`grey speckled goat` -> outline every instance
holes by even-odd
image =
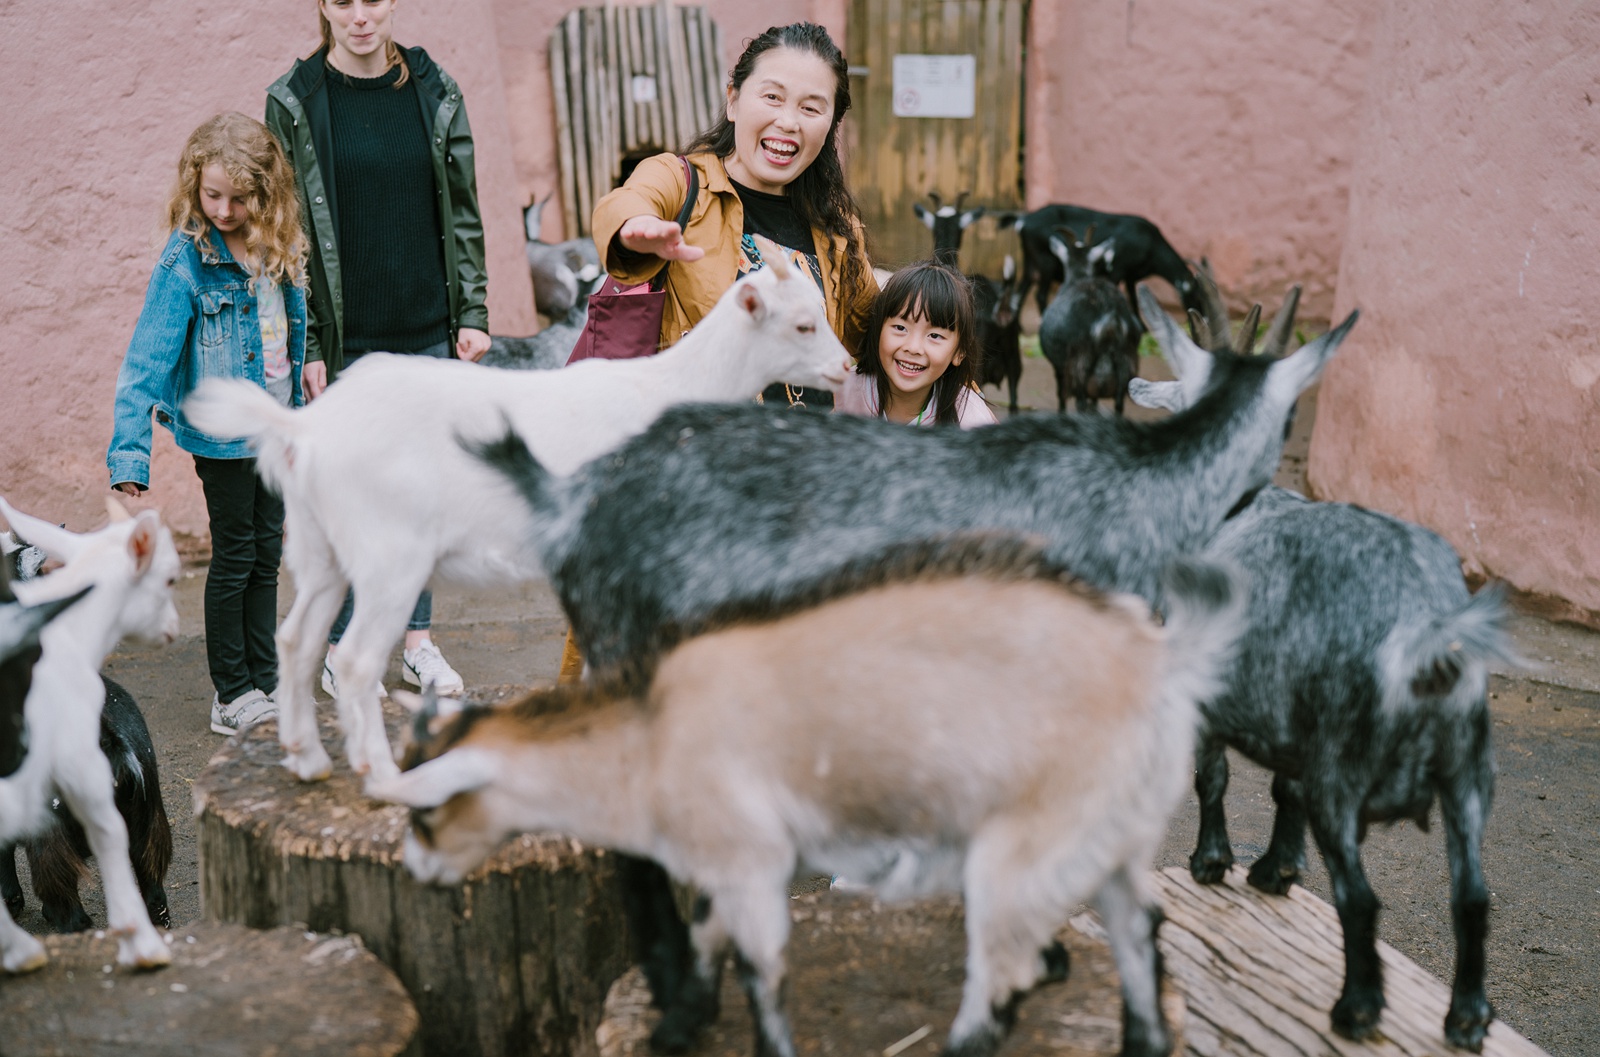
[[[1332,332],[1279,362],[1208,352],[1187,339],[1147,290],[1140,289],[1145,320],[1168,355],[1211,379],[1204,396],[1188,411],[1156,424],[1089,416],[1027,416],[978,430],[910,429],[875,419],[780,413],[755,405],[695,405],[669,410],[646,432],[560,481],[545,473],[513,434],[483,452],[515,481],[533,508],[539,550],[593,673],[616,678],[647,659],[664,638],[692,632],[720,607],[755,598],[777,598],[903,540],[984,531],[1037,538],[1048,557],[1098,587],[1157,598],[1159,572],[1174,555],[1202,547],[1241,499],[1268,482],[1281,456],[1285,422],[1299,393],[1314,381],[1355,322],[1355,313]],[[670,967],[651,974],[657,1002],[669,1011],[656,1035],[683,1034],[662,1044],[687,1046],[696,1028],[691,1012],[675,1018]]]
[[[1190,870],[1199,882],[1217,883],[1234,861],[1222,806],[1229,776],[1225,748],[1230,745],[1274,772],[1272,792],[1278,809],[1269,848],[1248,872],[1250,885],[1280,895],[1300,878],[1308,822],[1327,867],[1343,931],[1346,974],[1343,992],[1331,1014],[1335,1032],[1357,1040],[1375,1037],[1384,1000],[1376,937],[1378,902],[1361,869],[1360,845],[1369,822],[1412,819],[1425,829],[1437,797],[1446,828],[1458,962],[1444,1034],[1452,1045],[1478,1052],[1493,1013],[1483,990],[1488,905],[1479,849],[1494,787],[1486,690],[1489,659],[1512,659],[1503,639],[1504,595],[1498,585],[1469,596],[1454,549],[1436,534],[1408,522],[1345,504],[1312,502],[1293,492],[1271,486],[1227,523],[1204,553],[1242,567],[1252,580],[1247,629],[1222,695],[1203,703],[1195,782],[1201,805],[1200,831]],[[1180,368],[1178,383],[1134,383],[1135,402],[1181,410],[1196,385]],[[1215,347],[1227,345],[1227,315],[1211,286],[1201,342]],[[1295,289],[1269,332],[1264,351],[1280,353],[1292,330]],[[1237,342],[1247,352],[1254,335],[1253,322]]]

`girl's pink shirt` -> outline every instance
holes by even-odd
[[[879,408],[875,383],[852,369],[847,373],[842,392],[835,400],[835,412],[870,417],[881,417]],[[979,392],[964,388],[958,395],[956,403],[959,427],[966,429],[995,424],[998,420]],[[932,415],[924,415],[920,425],[931,426],[935,423]]]

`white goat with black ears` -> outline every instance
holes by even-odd
[[[724,615],[728,624],[666,649],[645,685],[542,691],[509,708],[471,709],[432,730],[426,710],[399,778],[371,784],[371,793],[415,808],[404,861],[419,879],[456,884],[514,831],[551,830],[658,862],[710,899],[692,931],[703,1000],[714,1004],[725,946],[733,946],[755,1019],[758,1055],[794,1055],[782,995],[789,924],[787,885],[796,868],[846,874],[892,899],[959,889],[966,898],[967,979],[946,1054],[989,1057],[1008,1032],[1018,999],[1043,978],[1064,976],[1067,953],[1052,939],[1078,901],[1093,900],[1105,922],[1123,985],[1126,1057],[1168,1054],[1173,1042],[1160,1010],[1155,910],[1143,881],[1187,778],[1198,697],[1210,693],[1238,632],[1241,603],[1231,576],[1216,566],[1179,562],[1166,575],[1167,628],[1156,629],[1142,600],[1085,589],[1022,543],[957,541],[899,546],[766,610],[754,604]]]
[[[110,932],[118,934],[118,963],[145,968],[170,963],[170,951],[149,917],[130,862],[127,829],[115,803],[112,768],[99,747],[100,715],[106,692],[99,671],[106,655],[125,637],[170,642],[177,636],[178,618],[170,593],[181,565],[170,534],[152,510],[131,518],[116,501],[107,500],[114,521],[99,531],[80,535],[16,511],[0,498],[0,511],[15,529],[64,565],[45,579],[13,585],[18,598],[27,605],[66,598],[92,587],[86,595],[41,632],[42,656],[34,668],[24,710],[29,737],[28,753],[17,772],[0,781],[0,841],[8,843],[55,822],[49,804],[57,794],[83,826],[102,877]],[[0,907],[0,966],[7,972],[29,971],[45,964],[46,950]]]

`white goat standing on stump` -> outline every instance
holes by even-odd
[[[55,822],[49,803],[58,794],[83,827],[102,876],[110,930],[118,935],[120,964],[152,968],[170,963],[170,951],[149,917],[130,862],[127,829],[115,803],[112,768],[98,745],[105,688],[99,673],[104,658],[124,637],[171,642],[177,635],[178,617],[170,593],[181,565],[170,534],[151,510],[133,517],[111,500],[112,525],[82,536],[16,511],[0,498],[0,509],[13,528],[65,565],[46,578],[12,586],[19,600],[32,606],[92,588],[82,600],[55,619],[40,633],[42,651],[25,704],[30,751],[15,774],[0,781],[0,842],[8,843]],[[0,905],[0,966],[12,973],[38,968],[47,961],[44,946],[17,925]]]
[[[792,1057],[794,1050],[781,997],[789,922],[787,886],[796,869],[846,874],[890,899],[961,890],[966,900],[967,978],[946,1053],[988,1057],[1003,1041],[1022,993],[1065,970],[1065,952],[1052,939],[1078,901],[1092,898],[1105,923],[1124,989],[1124,1056],[1166,1055],[1173,1042],[1160,1012],[1155,910],[1143,881],[1189,775],[1198,698],[1214,692],[1239,630],[1243,594],[1220,567],[1179,562],[1165,576],[1169,622],[1158,630],[1142,599],[1093,593],[1014,540],[901,545],[817,585],[809,594],[763,613],[747,605],[726,624],[667,651],[645,687],[538,692],[513,707],[468,710],[432,732],[426,708],[400,777],[371,784],[371,793],[415,809],[404,861],[420,880],[456,884],[512,832],[547,829],[656,861],[710,898],[693,932],[703,999],[714,1006],[725,945],[732,943],[756,1021],[758,1054]]]
[[[308,407],[291,412],[250,382],[204,381],[184,408],[189,421],[214,436],[250,438],[258,452],[258,472],[283,495],[286,509],[286,557],[298,594],[277,635],[281,677],[277,698],[285,766],[305,781],[325,778],[332,766],[318,734],[310,688],[318,656],[348,584],[355,592],[354,618],[330,663],[340,691],[338,706],[349,761],[356,773],[388,778],[397,773],[375,689],[419,593],[433,574],[476,583],[505,583],[539,576],[531,511],[507,480],[461,449],[461,438],[492,439],[513,423],[546,467],[565,475],[645,429],[663,409],[679,402],[749,400],[774,381],[838,390],[850,360],[829,326],[818,289],[772,252],[768,267],[732,286],[705,319],[678,344],[654,357],[630,360],[589,359],[558,371],[512,372],[420,357],[369,355]]]

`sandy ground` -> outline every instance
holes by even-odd
[[[1519,616],[1513,628],[1521,651],[1542,665],[1537,672],[1495,677],[1492,705],[1499,771],[1497,797],[1486,835],[1485,868],[1493,892],[1488,991],[1500,1017],[1554,1055],[1600,1054],[1600,685],[1600,634]],[[168,880],[173,923],[182,924],[200,916],[191,785],[221,741],[209,731],[207,712],[212,695],[201,634],[204,566],[188,569],[177,593],[185,635],[170,648],[121,650],[110,659],[106,672],[129,687],[145,709],[158,749],[165,797],[174,826],[176,855]],[[553,681],[566,622],[544,584],[492,591],[468,591],[446,585],[435,593],[435,635],[443,650],[472,686]],[[1449,980],[1454,956],[1443,833],[1436,824],[1430,834],[1404,825],[1373,830],[1366,843],[1363,861],[1384,908],[1379,934],[1436,975]],[[1236,854],[1246,863],[1265,847],[1272,812],[1267,776],[1236,757],[1228,805]],[[1292,488],[1302,483],[1305,451],[1314,414],[1314,398],[1304,402],[1278,480]],[[1022,396],[1024,409],[1054,409],[1051,369],[1041,359],[1026,362]],[[1173,821],[1161,865],[1185,864],[1196,830],[1193,796]],[[1314,853],[1306,885],[1327,899],[1326,877]],[[86,906],[97,921],[104,921],[96,880],[85,882]],[[31,894],[22,925],[37,932],[44,928]],[[387,676],[389,686],[401,685],[397,653]],[[1148,362],[1145,375],[1160,376],[1161,364]],[[285,581],[282,603],[292,597]]]

